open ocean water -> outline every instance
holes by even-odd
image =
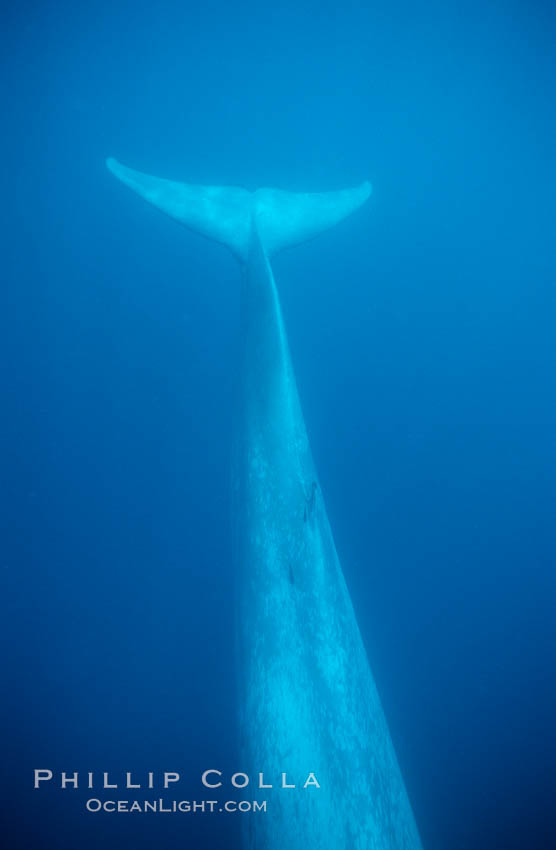
[[[321,192],[372,180],[372,201],[334,230],[279,256],[274,264],[304,412],[335,539],[425,850],[542,850],[556,846],[556,253],[555,249],[556,13],[549,2],[355,2],[35,2],[4,5],[2,32],[2,341],[3,647],[3,847],[49,850],[133,848],[239,850],[239,815],[123,815],[85,812],[86,790],[33,789],[33,771],[179,771],[184,778],[179,796],[194,799],[200,771],[213,766],[232,773],[237,766],[230,515],[230,467],[239,365],[239,270],[227,250],[187,232],[122,188],[104,168],[106,155],[154,175],[192,182]]]

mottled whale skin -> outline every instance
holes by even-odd
[[[320,194],[292,194],[264,188],[253,193],[239,188],[191,186],[145,175],[108,160],[109,169],[138,194],[183,224],[230,247],[242,265],[242,400],[234,472],[235,555],[238,577],[238,663],[241,770],[255,778],[261,771],[272,789],[244,789],[243,799],[267,799],[267,811],[243,815],[243,844],[250,850],[421,850],[421,844],[335,548],[301,410],[278,295],[269,259],[276,251],[314,236],[344,218],[367,200],[371,190],[368,182],[354,189]],[[302,785],[312,772],[321,787]],[[282,788],[282,773],[296,788]]]

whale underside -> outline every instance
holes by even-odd
[[[191,186],[145,175],[108,160],[110,170],[137,193],[181,223],[228,246],[242,265],[242,342],[240,422],[236,442],[233,497],[237,583],[237,631],[241,770],[255,778],[262,772],[265,784],[274,785],[251,795],[267,802],[266,811],[243,816],[243,844],[250,850],[420,850],[421,843],[334,544],[302,413],[270,257],[277,251],[318,234],[358,208],[370,195],[370,184],[339,192],[300,195],[265,189],[252,193],[240,188]]]

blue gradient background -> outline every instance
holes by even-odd
[[[3,523],[3,757],[4,847],[14,848],[239,848],[239,815],[91,815],[82,810],[86,792],[32,789],[32,770],[178,770],[185,777],[177,798],[203,799],[197,776],[206,766],[238,771],[235,736],[229,474],[238,356],[239,270],[224,249],[185,232],[118,185],[103,166],[107,154],[153,174],[187,181],[316,190],[343,188],[369,177],[375,189],[370,205],[327,235],[278,257],[275,266],[304,410],[339,552],[426,850],[531,850],[556,846],[556,657],[555,150],[555,20],[549,4],[533,3],[204,3],[116,3],[24,3],[3,7],[2,42],[3,165],[2,242]]]

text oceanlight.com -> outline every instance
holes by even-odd
[[[137,799],[139,795],[133,793],[126,795],[135,799],[101,799],[99,791],[144,791],[176,789],[182,781],[181,774],[175,771],[147,772],[125,771],[112,772],[102,771],[55,771],[45,768],[34,770],[33,788],[38,791],[48,788],[66,791],[92,791],[97,794],[83,802],[89,813],[165,813],[266,812],[268,801],[252,799],[204,800],[167,799],[163,797],[147,799]],[[301,778],[290,775],[285,771],[271,777],[260,771],[251,775],[241,772],[227,774],[215,768],[203,771],[199,777],[199,785],[214,792],[239,790],[255,792],[263,790],[271,794],[309,793],[321,787],[314,772],[306,772]]]
[[[86,801],[86,808],[89,812],[128,813],[190,813],[235,812],[267,812],[267,801],[250,801],[246,800],[236,801],[231,800],[223,802],[212,800],[193,801],[177,800],[166,801],[162,799],[156,800],[133,801],[123,800],[108,800],[104,801],[94,798]]]

